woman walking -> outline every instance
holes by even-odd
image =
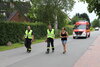
[[[68,34],[68,32],[66,32],[66,28],[62,28],[62,31],[60,32],[61,42],[62,40],[63,50],[64,50],[63,53],[64,55],[66,52],[67,46],[66,46]]]

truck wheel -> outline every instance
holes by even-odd
[[[76,37],[73,37],[73,39],[76,39]]]
[[[87,36],[90,37],[90,34]]]
[[[88,37],[86,33],[85,39]]]

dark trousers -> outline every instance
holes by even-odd
[[[26,50],[31,50],[31,39],[26,38],[25,41],[25,47],[28,49]]]
[[[51,45],[53,52],[54,50],[54,42],[53,38],[47,38],[47,51],[51,50],[50,49],[50,45]]]

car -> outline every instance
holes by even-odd
[[[99,31],[99,27],[95,27],[95,31]]]

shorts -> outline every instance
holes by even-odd
[[[61,40],[63,45],[66,45],[67,41],[68,40]]]

